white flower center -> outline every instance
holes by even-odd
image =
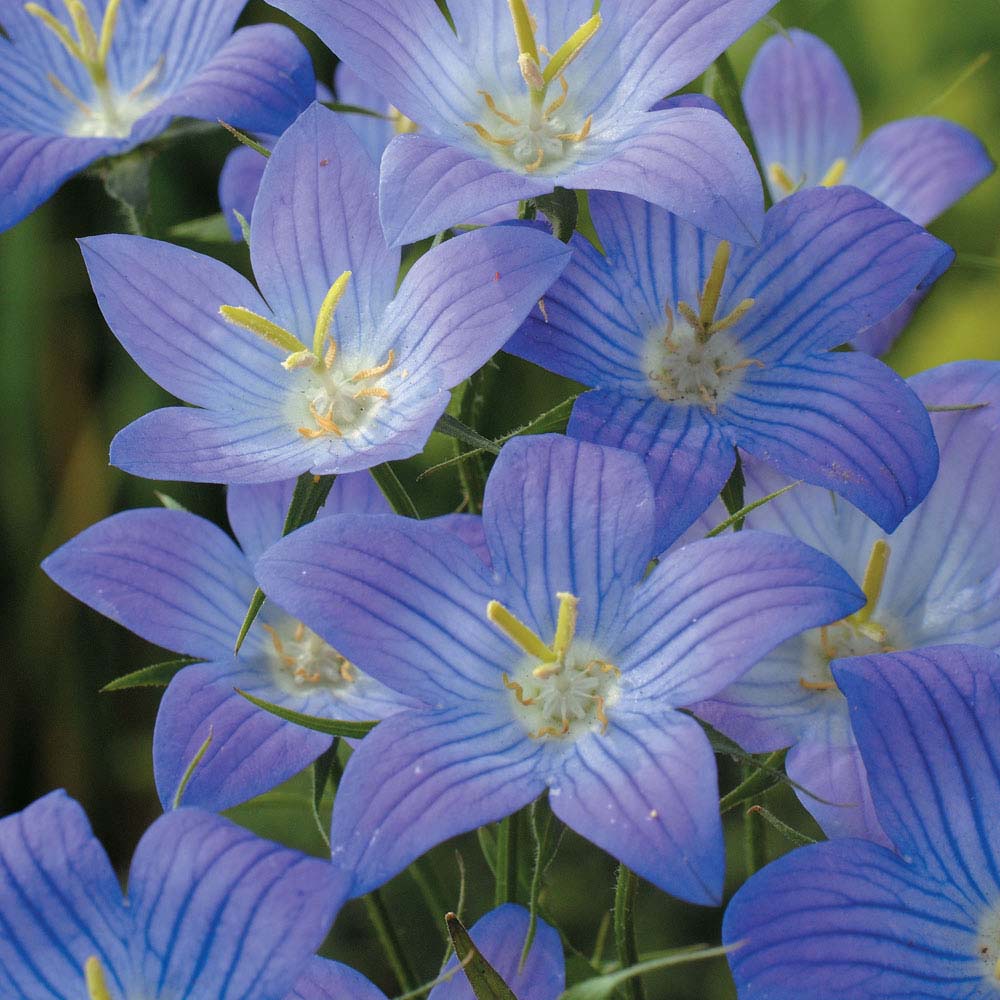
[[[277,625],[264,625],[272,640],[271,666],[274,678],[280,687],[290,693],[306,694],[318,688],[340,691],[354,683],[358,675],[352,664],[319,636],[302,623],[289,618]]]

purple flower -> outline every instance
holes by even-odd
[[[183,668],[170,683],[161,702],[154,734],[154,777],[163,807],[170,809],[185,772],[209,735],[212,741],[184,789],[183,803],[219,811],[262,793],[306,767],[330,746],[330,737],[287,722],[248,703],[235,689],[308,715],[347,720],[379,719],[414,703],[368,677],[302,623],[267,601],[238,654],[234,655],[235,640],[256,587],[251,565],[265,549],[280,537],[294,482],[229,488],[229,518],[242,550],[213,523],[186,512],[163,509],[134,510],[114,515],[85,530],[46,559],[42,567],[54,581],[83,602],[155,644],[206,661]],[[339,476],[319,517],[337,512],[384,513],[389,508],[368,474]]]
[[[391,103],[420,126],[420,134],[395,137],[381,160],[381,218],[388,240],[394,245],[427,236],[490,209],[551,192],[554,186],[621,191],[644,197],[712,231],[740,242],[752,242],[759,233],[762,209],[760,182],[746,148],[725,118],[702,108],[649,109],[660,98],[696,77],[733,41],[773,6],[774,0],[605,0],[597,14],[591,0],[538,0],[529,7],[524,0],[454,0],[449,6],[457,28],[454,33],[432,0],[282,0],[278,5],[315,31],[358,75],[386,94]]]
[[[985,404],[982,409],[931,414],[941,454],[941,472],[925,500],[890,537],[852,507],[832,502],[829,492],[803,484],[752,513],[746,522],[754,528],[794,537],[832,557],[863,585],[869,601],[862,610],[833,625],[789,639],[766,656],[743,677],[693,710],[753,753],[791,746],[786,765],[789,776],[819,799],[800,793],[799,798],[830,836],[859,836],[884,841],[844,697],[830,671],[842,657],[949,643],[973,643],[1000,651],[1000,558],[989,540],[1000,515],[1000,464],[994,459],[1000,427],[1000,363],[960,362],[918,375],[909,382],[926,406]],[[746,463],[748,501],[768,495],[788,482],[759,463]],[[717,522],[726,516],[720,505],[702,523]]]
[[[854,188],[804,191],[769,211],[759,246],[734,249],[657,208],[630,197],[603,193],[592,196],[590,209],[608,256],[603,256],[579,235],[573,239],[573,261],[505,349],[594,388],[576,401],[569,427],[570,435],[635,452],[645,459],[657,497],[659,542],[665,548],[708,506],[733,469],[736,445],[792,476],[834,490],[890,531],[919,503],[935,478],[937,458],[931,426],[922,404],[893,372],[867,355],[831,351],[889,312],[948,265],[952,251],[917,226]]]
[[[159,818],[144,835],[133,856],[126,900],[113,869],[79,805],[60,791],[51,793],[20,812],[0,820],[0,993],[23,1000],[127,1000],[138,997],[211,997],[215,1000],[268,1000],[287,996],[312,954],[322,942],[344,898],[346,878],[331,865],[258,838],[227,821],[200,810],[186,808]]]
[[[264,590],[382,682],[422,703],[381,723],[363,740],[348,763],[336,799],[331,834],[335,862],[355,873],[353,892],[359,895],[386,881],[434,844],[512,813],[548,789],[551,806],[560,819],[668,892],[699,903],[719,902],[724,865],[714,757],[700,725],[677,709],[717,692],[786,636],[857,609],[862,595],[836,565],[799,543],[755,533],[697,543],[669,556],[645,577],[654,550],[652,490],[640,461],[625,452],[552,435],[515,439],[503,448],[486,487],[483,522],[490,563],[441,527],[397,517],[375,519],[344,515],[307,526],[279,542],[256,565]]]
[[[183,116],[215,121],[219,117],[244,130],[280,133],[311,100],[315,85],[309,54],[290,30],[274,24],[231,30],[246,0],[157,0],[40,0],[28,4],[4,3],[3,26],[10,38],[0,37],[0,231],[12,226],[50,196],[66,179],[98,158],[124,153],[164,130],[173,118]]]
[[[966,129],[937,117],[918,117],[895,122],[878,129],[858,148],[862,120],[857,97],[844,67],[829,45],[809,33],[794,29],[786,35],[775,35],[761,47],[747,76],[743,95],[749,121],[765,167],[772,195],[777,201],[802,188],[846,184],[860,188],[919,224],[925,226],[992,173],[994,165],[980,140]],[[854,345],[875,355],[885,353],[905,326],[923,296],[915,296],[884,321],[854,339]]]
[[[105,318],[128,351],[153,379],[195,407],[173,407],[149,413],[120,432],[111,444],[111,462],[131,473],[153,478],[213,482],[271,482],[300,474],[349,472],[419,453],[450,398],[449,390],[481,366],[500,348],[566,264],[570,251],[547,234],[511,227],[481,230],[451,239],[420,258],[395,292],[400,252],[386,247],[377,221],[376,169],[354,133],[334,114],[315,104],[280,138],[268,163],[253,217],[251,254],[260,293],[242,276],[217,261],[168,244],[120,235],[82,240],[85,259]]]
[[[723,942],[742,945],[728,956],[741,1000],[837,1000],[846,996],[854,1000],[989,1000],[1000,990],[1000,749],[997,721],[1000,717],[1000,660],[994,653],[972,646],[945,646],[915,652],[861,657],[834,666],[835,679],[847,696],[878,815],[893,849],[854,838],[818,844],[792,852],[756,874],[737,892],[724,917]]]

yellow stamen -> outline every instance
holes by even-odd
[[[714,333],[728,329],[735,325],[755,304],[755,299],[749,298],[743,300],[723,319],[713,323],[711,327],[711,332]],[[757,361],[752,363],[754,363],[764,367],[761,362]]]
[[[600,13],[595,13],[566,40],[552,56],[548,62],[543,72],[543,77],[546,85],[550,84],[554,79],[561,75],[593,37],[601,26],[602,20]]]
[[[350,662],[346,660],[342,660],[339,669],[339,674],[342,680],[347,683],[353,683],[354,679],[354,675],[352,671],[352,666]]]
[[[509,147],[514,145],[516,140],[512,138],[501,138],[494,135],[488,131],[485,127],[478,123],[474,122],[464,122],[466,126],[472,128],[481,139],[492,144],[503,147]]]
[[[699,314],[687,303],[682,301],[677,304],[677,310],[690,326],[695,330],[701,329],[701,322]]]
[[[373,397],[385,400],[390,398],[390,393],[385,389],[381,387],[367,387],[360,390],[354,394],[353,398],[358,399],[368,397]]]
[[[535,34],[535,24],[524,0],[508,0],[508,4],[514,26],[519,52],[530,56],[536,64],[540,61]]]
[[[322,356],[327,338],[330,334],[333,319],[338,306],[343,297],[352,274],[351,270],[345,270],[331,285],[320,307],[315,324],[313,344],[313,354],[318,358]]]
[[[93,110],[76,96],[54,73],[47,72],[47,79],[56,91],[76,106],[85,117],[93,117]]]
[[[699,385],[698,388],[700,397],[712,415],[717,415],[718,412],[717,399],[705,385]]]
[[[1000,980],[1000,960],[999,958],[994,968],[994,975],[997,980]]]
[[[133,100],[138,97],[156,81],[162,71],[165,64],[165,56],[161,55],[156,61],[153,66],[133,89],[129,92],[128,97]]]
[[[28,14],[41,20],[56,36],[72,56],[82,63],[87,62],[84,53],[79,46],[67,27],[50,12],[35,2],[24,4],[24,9]]]
[[[488,92],[484,90],[477,91],[483,98],[489,110],[495,115],[507,123],[513,126],[521,126],[522,121],[502,111],[498,108],[492,95]]]
[[[832,187],[840,184],[846,172],[847,162],[845,158],[837,158],[819,182],[820,187]]]
[[[820,645],[824,656],[829,660],[837,658],[837,652],[829,637],[828,625],[820,627]]]
[[[574,133],[559,133],[556,137],[564,141],[575,142],[581,142],[587,138],[591,130],[593,115],[588,115],[583,124],[580,130]]]
[[[800,186],[793,179],[782,164],[776,162],[771,164],[768,169],[768,175],[773,184],[779,188],[786,194],[791,194]]]
[[[323,363],[326,370],[328,371],[332,370],[336,358],[337,350],[337,344],[335,339],[331,338],[328,344]]]
[[[557,624],[553,646],[553,650],[559,660],[563,660],[574,638],[577,624],[579,599],[570,592],[558,592],[556,595],[560,602],[557,618]]]
[[[91,956],[86,959],[84,967],[86,986],[89,1000],[111,1000],[111,994],[98,956]]]
[[[568,94],[568,84],[564,76],[560,75],[559,80],[561,88],[561,94],[549,104],[544,113],[545,117],[548,118],[564,104]]]
[[[532,95],[533,105],[537,103],[544,98],[545,84],[544,77],[538,62],[526,53],[522,53],[518,58],[518,65],[524,80]]]
[[[222,305],[218,311],[227,322],[253,333],[272,344],[286,351],[290,354],[309,351],[306,345],[291,332],[268,319],[246,308]]]
[[[332,434],[338,437],[343,437],[342,431],[332,418],[333,414],[333,406],[331,405],[325,414],[321,414],[317,408],[315,402],[310,402],[309,409],[310,414],[316,423],[318,429],[299,427],[297,433],[309,439],[315,439],[321,437],[325,434]]]
[[[717,367],[716,370],[719,373],[730,373],[736,371],[743,370],[749,367],[755,366],[762,369],[766,367],[762,361],[752,359],[745,359],[734,365],[722,365]]]
[[[851,617],[853,621],[862,624],[868,622],[880,597],[884,582],[890,553],[890,547],[884,539],[879,539],[873,545],[866,568],[862,584],[862,589],[867,599],[865,605]]]
[[[529,733],[529,737],[535,739],[540,739],[545,736],[549,736],[558,737],[563,736],[568,729],[564,731],[558,730],[552,726],[545,726],[533,733]]]
[[[351,377],[350,381],[354,383],[385,374],[393,366],[395,359],[395,355],[394,350],[390,349],[388,353],[387,360],[381,365],[361,370],[356,373]]]
[[[79,46],[85,57],[85,62],[97,67],[98,63],[97,58],[98,54],[99,42],[85,7],[80,0],[64,0],[67,11],[72,21],[79,40]]]
[[[540,637],[499,602],[492,600],[487,605],[486,613],[488,620],[499,627],[512,641],[527,653],[537,659],[547,663],[555,662],[558,656],[543,642]]]
[[[298,622],[296,626],[295,630],[293,634],[295,641],[301,642],[304,637],[305,633],[305,627],[303,622]]]
[[[836,689],[836,684],[832,681],[821,681],[817,682],[809,681],[804,678],[800,678],[799,683],[805,690],[821,692]]]
[[[98,62],[102,65],[106,63],[109,53],[117,20],[121,0],[109,0],[103,18],[100,39],[97,51]]]
[[[544,151],[542,147],[538,147],[536,159],[529,164],[526,164],[524,168],[527,172],[535,172],[541,167],[544,161]]]
[[[288,371],[292,371],[315,367],[317,363],[317,359],[313,352],[308,350],[304,350],[295,352],[287,356],[285,360],[281,362],[282,366]]]
[[[601,726],[601,731],[602,735],[606,733],[609,725],[609,720],[605,710],[605,699],[599,695],[593,695],[596,705],[596,714]]]
[[[710,273],[706,281],[702,295],[699,301],[701,325],[706,329],[712,325],[718,306],[731,254],[731,246],[728,241],[724,240],[718,244],[714,257]]]
[[[502,672],[502,681],[505,687],[513,692],[518,703],[524,706],[530,706],[536,704],[535,700],[525,696],[522,685],[517,682],[511,680],[506,672]]]

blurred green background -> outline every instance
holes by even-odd
[[[0,815],[21,808],[52,787],[65,787],[85,805],[114,860],[124,869],[138,836],[159,812],[151,777],[150,744],[158,690],[100,694],[100,687],[116,676],[168,657],[82,607],[58,590],[37,568],[41,558],[72,535],[118,509],[155,504],[154,489],[162,488],[199,513],[219,519],[223,507],[220,487],[138,482],[107,466],[108,442],[117,429],[167,399],[134,366],[102,323],[73,238],[125,228],[97,179],[80,176],[25,222],[0,237],[0,428],[0,540],[5,627],[0,632],[3,696],[0,702]],[[1000,152],[1000,1],[986,0],[782,0],[773,13],[783,25],[806,27],[836,47],[861,93],[866,132],[898,117],[929,113],[948,117],[978,132],[995,156]],[[904,375],[959,357],[1000,358],[1000,196],[994,177],[939,220],[932,230],[958,250],[957,264],[940,282],[889,359]],[[233,142],[221,131],[179,141],[159,157],[154,172],[155,231],[218,211],[215,188],[220,165]],[[569,834],[548,879],[546,903],[576,947],[589,954],[611,900],[614,869],[607,857]],[[719,912],[676,904],[644,885],[640,895],[641,946],[647,952],[695,941],[717,942]],[[518,362],[503,359],[503,403],[489,414],[489,431],[513,428],[566,394],[566,387]],[[262,831],[320,853],[322,846],[310,824],[305,783],[299,781],[264,803],[240,810],[240,818]],[[388,898],[423,975],[433,975],[443,947],[418,895],[404,875],[389,886]],[[492,888],[473,837],[436,850],[432,857],[448,906],[457,905],[456,845],[468,869],[467,912],[470,921],[491,906]],[[363,909],[352,903],[338,923],[330,952],[350,961],[392,991],[396,986],[371,941]],[[733,995],[723,961],[683,969],[650,983],[653,998],[727,998]],[[452,470],[416,485],[425,515],[453,509],[459,497]],[[734,61],[741,76],[770,27],[759,26],[734,48]],[[808,830],[806,815],[779,792],[772,807]],[[322,79],[330,77],[332,58],[305,32]],[[199,246],[242,267],[246,262],[244,247]],[[741,880],[739,832],[734,825],[730,853],[731,885]],[[450,455],[451,444],[434,436],[425,465]],[[256,1],[245,20],[281,19]],[[788,848],[776,835],[768,844],[772,855]],[[966,77],[983,54],[995,56]],[[732,782],[736,772],[726,764],[722,780]],[[411,484],[420,463],[407,468]]]

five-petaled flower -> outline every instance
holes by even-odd
[[[482,518],[490,563],[444,529],[400,517],[329,517],[281,540],[256,563],[264,591],[383,683],[422,702],[378,724],[352,755],[338,790],[331,831],[334,861],[355,873],[352,892],[359,895],[383,883],[434,844],[520,809],[547,789],[556,816],[665,890],[699,903],[719,902],[724,867],[715,764],[708,740],[695,720],[677,710],[724,687],[785,637],[857,610],[863,595],[830,560],[797,542],[753,532],[693,544],[669,556],[645,577],[654,549],[652,491],[641,462],[629,453],[557,436],[521,437],[506,444],[488,479]]]
[[[14,225],[50,196],[64,180],[99,158],[123,153],[163,131],[173,118],[184,116],[214,121],[220,118],[242,129],[279,134],[313,99],[315,84],[309,53],[289,29],[274,24],[248,27],[233,33],[233,24],[247,0],[44,0],[23,3],[6,2],[0,19],[8,37],[0,37],[0,231]]]

